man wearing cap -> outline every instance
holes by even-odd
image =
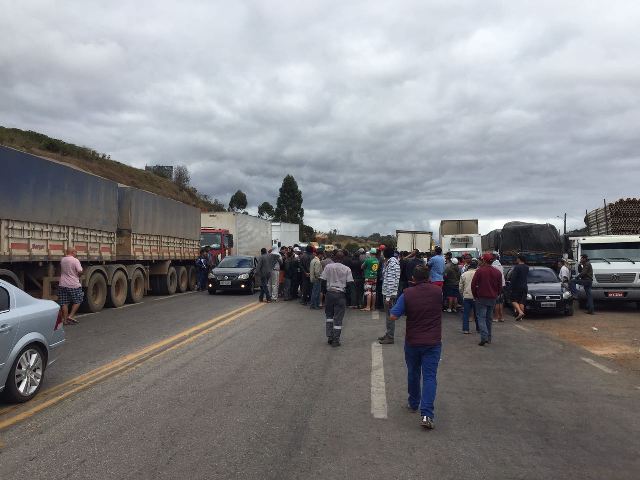
[[[475,311],[475,304],[471,287],[472,281],[477,269],[478,265],[477,259],[471,259],[465,272],[461,275],[459,283],[459,290],[462,294],[463,298],[463,313],[462,330],[464,334],[470,334],[469,325],[470,312]]]
[[[499,271],[492,266],[493,260],[493,254],[486,252],[481,257],[481,263],[473,277],[471,287],[476,306],[476,319],[481,336],[480,346],[491,343],[492,323],[492,314],[496,301],[502,289],[502,277]]]
[[[441,325],[442,317],[441,302],[442,290],[437,286],[428,282],[429,274],[428,267],[419,266],[414,269],[412,280],[415,285],[405,289],[391,310],[390,321],[396,321],[401,315],[406,315],[406,330],[404,350],[407,369],[408,389],[408,410],[415,413],[420,409],[421,419],[421,426],[426,429],[434,429],[434,405],[436,396],[437,380],[437,371],[441,355]]]
[[[320,275],[320,279],[326,283],[327,291],[325,304],[326,334],[328,342],[332,347],[339,347],[343,324],[343,319],[346,309],[346,293],[347,285],[353,286],[353,280],[351,269],[347,266],[343,264],[344,255],[342,250],[337,250],[334,255],[335,261],[327,265]]]
[[[364,290],[366,298],[366,306],[361,311],[370,311],[375,308],[376,288],[379,264],[376,254],[377,252],[375,248],[371,248],[369,256],[365,258],[365,260],[362,265],[362,268],[364,272],[364,277],[365,281]]]

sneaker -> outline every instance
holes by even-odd
[[[470,334],[470,331],[464,331],[461,333],[466,334]]]
[[[394,344],[394,339],[393,337],[385,336],[384,338],[379,340],[379,343],[383,345],[390,344]]]
[[[499,321],[496,319],[492,319],[493,324],[494,323],[497,323]]]
[[[378,337],[378,339],[376,340],[380,341],[384,340],[387,336],[385,333],[383,336]]]
[[[429,430],[434,428],[434,422],[432,418],[427,416],[422,416],[421,419],[421,425],[424,429],[428,429]]]
[[[452,313],[452,310],[451,309],[447,309],[446,312],[448,313]]]
[[[484,346],[487,342],[486,340],[481,340],[478,345],[480,346]]]
[[[333,337],[328,337],[327,339],[327,343],[330,345],[332,345],[333,341]]]
[[[341,345],[340,341],[341,340],[334,338],[331,343],[331,346],[334,347],[340,347]]]

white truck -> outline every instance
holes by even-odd
[[[482,248],[482,236],[479,234],[456,234],[452,235],[443,235],[440,240],[443,252],[451,252],[455,258],[460,257],[466,254],[470,254],[474,258],[479,258]]]
[[[259,256],[261,248],[270,248],[272,244],[272,229],[271,222],[252,215],[233,212],[207,212],[201,214],[201,246],[209,246],[221,257],[228,255],[244,255]],[[221,233],[223,238],[229,237],[230,242],[223,245],[219,240]],[[213,243],[209,241],[209,236],[219,235]]]
[[[415,249],[417,249],[422,253],[426,253],[431,251],[433,233],[426,231],[418,231],[396,230],[397,242],[397,251],[406,251],[410,252]]]
[[[298,224],[281,222],[271,222],[272,234],[272,246],[292,246],[300,243],[299,232],[300,227]]]
[[[592,293],[594,301],[622,302],[636,302],[637,307],[640,308],[640,235],[604,235],[600,236],[580,237],[571,237],[572,252],[574,258],[577,262],[582,254],[586,254],[592,266],[594,275],[592,287]],[[578,286],[578,298],[582,308],[586,305],[585,291]],[[577,275],[577,263],[573,274]]]

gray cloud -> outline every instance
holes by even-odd
[[[148,164],[188,164],[195,187],[225,202],[240,187],[254,206],[265,200],[274,202],[284,174],[293,173],[303,192],[307,222],[321,229],[335,228],[350,233],[390,232],[398,228],[436,228],[440,218],[480,218],[483,230],[513,219],[559,222],[556,216],[568,212],[570,226],[579,224],[585,210],[599,207],[603,200],[639,195],[640,52],[640,6],[633,2],[542,1],[533,3],[488,1],[300,2],[283,1],[95,2],[0,2],[4,14],[0,19],[0,124],[38,131],[111,154],[113,158],[139,167]]]

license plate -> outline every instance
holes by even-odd
[[[229,286],[231,285],[231,281],[221,281],[219,282],[221,286]]]
[[[617,298],[624,297],[624,292],[607,292],[607,296],[610,297],[615,297]]]
[[[541,302],[541,307],[554,308],[556,307],[556,302]]]

